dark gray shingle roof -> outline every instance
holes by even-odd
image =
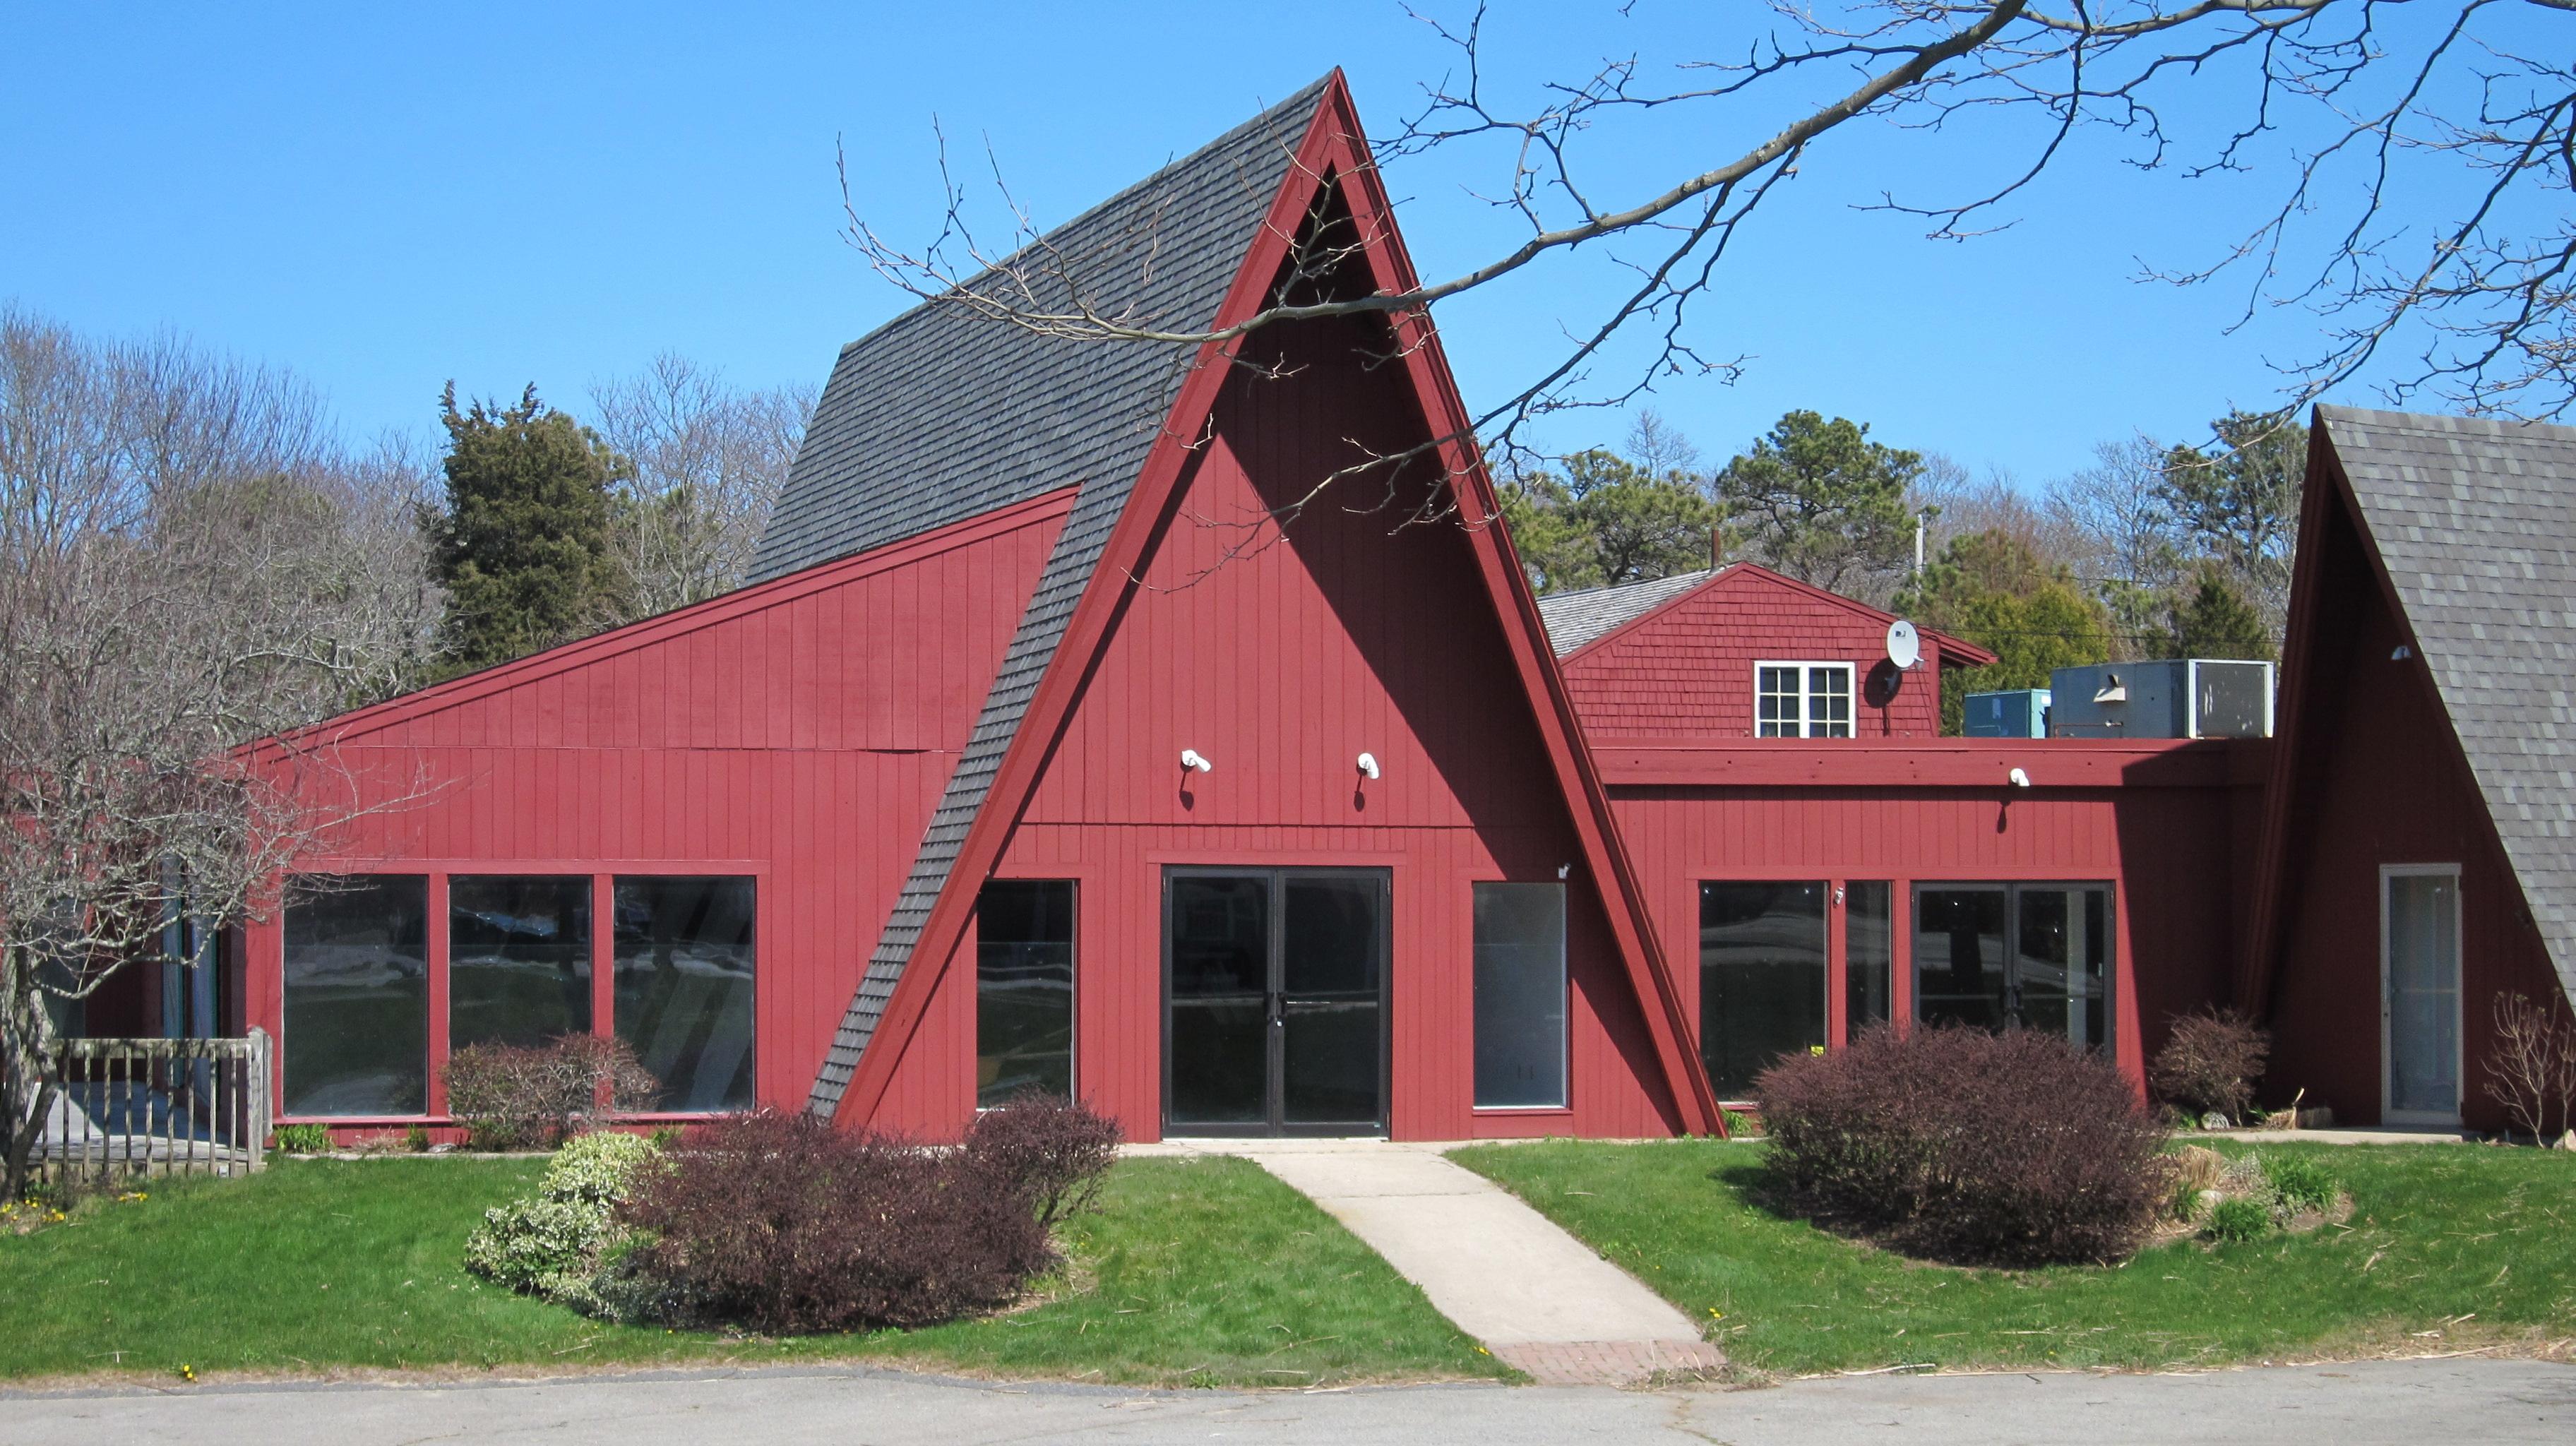
[[[1717,575],[1712,568],[1637,583],[1619,584],[1554,594],[1538,598],[1537,603],[1553,652],[1559,659]]]
[[[2576,999],[2576,427],[2322,407],[2316,413],[2333,444],[2563,983]]]
[[[934,301],[915,308],[843,349],[762,543],[755,581],[876,547],[1073,484],[1081,489],[814,1085],[808,1107],[827,1116],[837,1105],[900,978],[1040,680],[1087,585],[1194,355],[1188,347],[1062,340]],[[1178,331],[1211,323],[1281,185],[1328,80],[1316,81],[1257,117],[1032,243],[1022,269],[1101,312]]]

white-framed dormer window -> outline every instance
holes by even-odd
[[[1755,666],[1756,732],[1759,737],[1852,738],[1855,665],[1847,662],[1795,661],[1760,661]]]

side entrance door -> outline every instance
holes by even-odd
[[[1164,879],[1165,1133],[1209,1135],[1377,1135],[1386,1132],[1386,996],[1389,948],[1389,874],[1383,870],[1170,868]]]
[[[2459,880],[2456,865],[2383,867],[2382,872],[2384,1121],[2394,1123],[2456,1125],[2460,1119],[2461,1071]]]

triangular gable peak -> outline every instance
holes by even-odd
[[[1008,726],[978,733],[959,775],[982,770],[971,806],[944,809],[925,843],[924,856],[940,855],[935,885],[909,892],[875,954],[831,1055],[818,1075],[811,1107],[862,1122],[882,1098],[971,917],[980,882],[995,863],[1192,467],[1241,342],[1200,348],[1130,490],[1110,510],[1087,489],[1064,536],[1105,533],[1090,566],[1042,585],[1031,620],[1062,609],[1038,629],[1051,636],[1005,667],[996,698],[1017,692]],[[1723,1125],[1436,336],[1418,317],[1394,317],[1388,383],[1408,388],[1438,440],[1433,450],[1455,497],[1483,598],[1493,608],[1663,1075],[1684,1128],[1706,1132]],[[1232,325],[1271,300],[1310,221],[1345,208],[1356,243],[1347,258],[1378,293],[1416,284],[1353,105],[1338,71],[1324,85],[1267,214],[1242,255],[1211,329]],[[929,870],[917,870],[917,884],[933,885]]]
[[[2447,764],[2478,799],[2564,991],[2576,1003],[2576,680],[2576,445],[2576,428],[2321,406],[2314,413],[2278,712],[2282,750],[2267,801],[2249,963],[2239,987],[2239,1004],[2254,1010],[2267,1005],[2289,926],[2284,905],[2307,756],[2324,727],[2326,642],[2351,621],[2327,614],[2329,573],[2339,567],[2361,569],[2403,637],[2408,657],[2388,659],[2394,686],[2423,687],[2449,726],[2454,749]]]

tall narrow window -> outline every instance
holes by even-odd
[[[1479,883],[1473,885],[1474,1099],[1476,1107],[1562,1107],[1567,1101],[1567,988],[1565,950],[1565,887],[1558,883]]]
[[[709,1113],[752,1109],[755,1102],[755,882],[752,878],[642,876],[616,879],[613,908],[613,1017],[616,1032],[660,1083],[659,1111]]]
[[[361,1116],[421,1114],[426,1108],[428,1028],[427,880],[421,876],[316,877],[297,881],[289,893],[284,922],[283,999],[283,1109],[288,1115]]]
[[[486,1043],[528,1046],[591,1030],[591,878],[582,876],[456,877],[450,880],[448,988],[451,1050]]]
[[[1827,972],[1826,887],[1823,882],[1707,882],[1700,888],[1701,1049],[1715,1088],[1723,1099],[1747,1097],[1755,1077],[1781,1056],[1826,1045]]]
[[[1075,885],[1070,881],[993,880],[985,884],[978,901],[977,1008],[977,1106],[994,1108],[1027,1089],[1068,1097],[1073,1093]]]
[[[1853,881],[1847,884],[1845,904],[1845,956],[1846,962],[1845,1015],[1846,1039],[1857,1037],[1866,1028],[1890,1021],[1892,998],[1892,885],[1886,881]]]
[[[1854,665],[1836,662],[1763,662],[1756,665],[1756,733],[1762,737],[1848,738],[1853,736]]]

